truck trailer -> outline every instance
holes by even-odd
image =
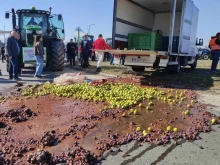
[[[197,30],[199,14],[199,10],[193,2],[192,0],[114,0],[113,20],[112,41],[112,48],[119,48],[122,50],[111,50],[110,53],[119,54],[123,57],[125,66],[131,66],[134,71],[144,71],[145,67],[164,68],[173,68],[177,73],[181,71],[181,66],[191,66],[192,69],[195,69],[197,64],[197,52],[198,54],[197,45],[203,45],[203,39],[197,39]],[[159,33],[163,36],[168,36],[167,47],[159,50],[134,50],[134,48],[131,50],[128,49],[129,43],[129,34],[142,33],[149,33],[147,32]],[[177,40],[177,47],[175,52],[173,48],[173,39]]]

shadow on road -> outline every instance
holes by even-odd
[[[169,71],[168,72],[164,70],[159,71],[145,72],[140,73],[141,77],[142,76],[141,80],[141,84],[147,86],[159,86],[177,88],[184,88],[198,90],[208,90],[213,87],[217,88],[215,89],[220,89],[220,74],[217,74],[209,73],[209,69],[205,69],[199,68],[195,70],[191,70],[190,68],[182,68],[181,73],[177,74],[173,72]]]

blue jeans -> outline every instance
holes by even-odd
[[[114,54],[111,54],[110,65],[113,65],[114,58]]]
[[[37,76],[41,76],[41,74],[43,70],[44,64],[44,60],[42,56],[38,55],[36,55],[36,71],[35,75]]]
[[[18,57],[16,56],[12,56],[12,58],[13,59],[9,60],[9,78],[18,78]]]
[[[220,56],[220,51],[212,51],[212,55],[213,59],[212,60],[211,71],[215,72],[216,71]]]

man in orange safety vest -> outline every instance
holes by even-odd
[[[209,48],[211,49],[212,57],[211,73],[217,73],[217,71],[216,71],[220,56],[220,31],[219,34],[218,32],[214,38],[213,36],[209,43]]]

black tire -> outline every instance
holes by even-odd
[[[196,69],[197,65],[197,60],[196,58],[194,62],[191,66],[190,64],[192,70]]]
[[[208,54],[204,54],[202,57],[204,60],[208,60],[210,58]]]
[[[132,70],[136,72],[141,72],[145,70],[145,66],[132,66]]]
[[[48,60],[49,68],[53,71],[62,71],[64,67],[65,57],[65,48],[64,44],[62,40],[53,40],[52,42],[51,40],[51,45],[50,49],[52,50],[49,50],[50,54],[49,53],[50,57],[48,58],[49,62]]]

